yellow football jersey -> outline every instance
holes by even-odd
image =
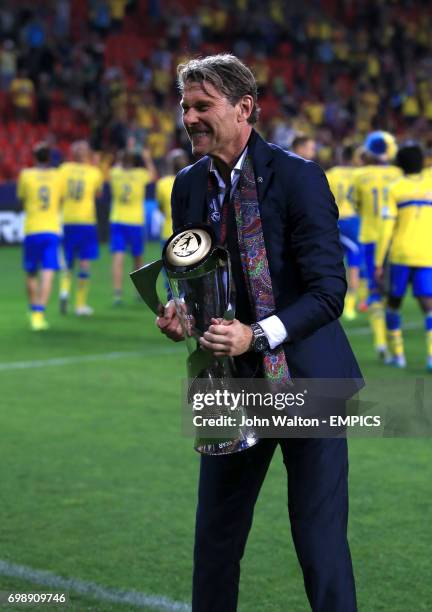
[[[354,201],[357,205],[361,221],[360,236],[359,238],[361,243],[373,243],[377,241],[380,234],[382,219],[382,212],[384,192],[385,188],[393,181],[400,177],[402,173],[401,169],[392,165],[369,165],[358,169],[355,174],[354,191]]]
[[[335,166],[327,171],[327,178],[329,182],[330,188],[335,198],[339,211],[339,215],[340,219],[350,218],[356,216],[356,211],[353,204],[354,177],[358,169],[347,166]]]
[[[172,230],[171,209],[171,195],[175,177],[174,175],[169,175],[158,180],[156,184],[156,199],[159,205],[159,207],[165,218],[164,224],[163,225],[161,238],[166,240],[171,236],[173,229]]]
[[[41,233],[52,233],[59,234],[61,226],[60,221],[61,187],[61,183],[58,169],[52,168],[29,168],[21,171],[18,182],[17,189],[17,196],[23,203],[25,214],[25,220],[24,231],[25,235]]]
[[[131,225],[144,225],[144,209],[145,191],[146,185],[150,182],[148,170],[141,168],[133,168],[127,169],[119,167],[114,167],[110,173],[111,196],[112,200],[110,218],[110,222],[121,223]]]
[[[382,265],[390,242],[389,260],[391,263],[418,267],[432,267],[432,249],[431,245],[432,227],[432,177],[424,174],[414,174],[405,176],[394,182],[386,189],[383,211],[383,228],[378,245],[376,256],[376,265]]]
[[[100,169],[92,165],[83,163],[71,162],[65,162],[60,167],[60,172],[62,180],[63,204],[63,220],[65,224],[96,224],[96,208],[95,199],[98,192],[101,188],[103,184],[103,176]]]

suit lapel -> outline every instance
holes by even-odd
[[[269,186],[274,173],[272,165],[273,157],[273,152],[270,146],[253,130],[249,145],[251,158],[252,157],[257,189],[258,200],[262,205]]]

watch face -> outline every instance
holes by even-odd
[[[268,347],[268,341],[266,337],[264,336],[260,336],[255,338],[254,349],[259,352],[266,350]]]

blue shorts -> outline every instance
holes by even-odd
[[[30,274],[36,273],[40,267],[47,270],[59,270],[59,264],[58,251],[60,243],[60,238],[57,234],[49,233],[42,233],[38,234],[30,234],[24,238],[23,251],[23,268]]]
[[[64,225],[64,229],[63,246],[66,263],[68,268],[72,268],[76,257],[81,260],[93,260],[98,258],[99,254],[97,227],[94,225],[74,225]]]
[[[346,259],[349,267],[359,267],[362,260],[362,245],[360,244],[358,239],[360,226],[360,221],[358,217],[352,217],[339,220],[340,239],[344,249]]]
[[[124,252],[128,249],[133,257],[138,257],[144,252],[144,226],[131,225],[119,223],[111,223],[111,253],[120,252]]]
[[[378,292],[378,286],[375,280],[375,257],[376,243],[365,243],[363,246],[364,260],[366,272],[366,276],[368,283],[368,288],[370,293]]]
[[[411,283],[412,287],[412,292],[415,297],[432,297],[432,267],[412,267],[404,265],[394,264],[390,264],[390,281],[389,296],[399,298],[404,296],[406,292],[408,284]]]

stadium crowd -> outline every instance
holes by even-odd
[[[124,148],[131,135],[139,148],[148,147],[159,169],[169,149],[186,145],[174,82],[176,65],[187,57],[230,50],[251,65],[259,84],[261,113],[260,130],[266,138],[288,149],[298,133],[315,138],[317,160],[326,168],[338,160],[342,146],[348,142],[361,142],[370,129],[384,129],[403,137],[419,137],[428,153],[432,145],[432,42],[429,34],[432,24],[432,10],[428,1],[329,0],[292,3],[276,0],[259,3],[249,0],[218,0],[171,2],[160,0],[61,0],[48,2],[20,0],[2,3],[0,14],[0,109],[4,122],[0,135],[0,180],[15,180],[21,167],[31,164],[31,145],[48,135],[58,162],[67,155],[70,141],[86,136],[95,150],[104,151],[108,166],[115,151]]]

